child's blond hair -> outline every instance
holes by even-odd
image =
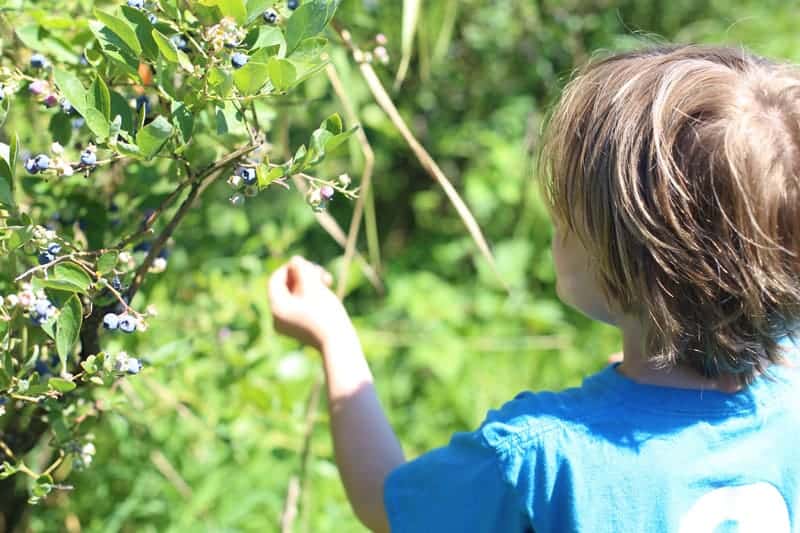
[[[685,362],[709,377],[733,373],[746,383],[768,363],[782,360],[776,339],[792,331],[800,305],[800,71],[790,65],[778,64],[733,47],[677,46],[626,53],[593,62],[570,83],[548,123],[539,167],[543,186],[554,220],[579,237],[593,258],[605,295],[623,311],[649,317],[647,345],[653,363],[666,367]]]

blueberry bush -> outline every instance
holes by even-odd
[[[315,173],[327,155],[346,143],[357,127],[346,128],[339,113],[320,118],[321,124],[284,157],[273,137],[274,109],[293,98],[299,86],[330,64],[326,32],[339,0],[273,1],[259,0],[204,0],[197,2],[129,0],[122,5],[81,2],[8,3],[3,11],[2,58],[0,65],[0,121],[4,126],[0,157],[0,486],[0,508],[6,528],[13,526],[27,503],[36,503],[52,491],[71,488],[68,472],[91,466],[95,452],[90,421],[114,406],[98,401],[97,388],[113,389],[148,364],[145,356],[107,347],[107,339],[146,331],[157,310],[136,293],[167,268],[175,230],[198,201],[226,203],[233,210],[260,195],[281,195],[297,186],[303,189],[311,209],[321,212],[335,198],[354,199],[358,191],[346,174],[331,179]],[[221,179],[230,187],[227,197],[202,197],[208,188]],[[38,445],[35,466],[25,458]]]

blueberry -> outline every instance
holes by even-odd
[[[50,243],[47,247],[47,252],[54,256],[58,255],[61,251],[61,245],[57,243],[53,242],[54,243]]]
[[[46,67],[47,62],[46,58],[41,54],[37,53],[32,55],[30,59],[30,65],[32,68],[39,69]]]
[[[136,329],[136,322],[134,318],[128,315],[123,315],[119,317],[119,321],[118,325],[120,330],[126,333],[133,333]]]
[[[37,314],[43,317],[48,317],[54,313],[54,307],[49,300],[45,299],[38,299],[34,304],[34,309]]]
[[[147,95],[141,94],[136,99],[136,109],[139,113],[143,108],[146,116],[151,112],[151,104],[149,99]]]
[[[148,21],[152,24],[156,24],[158,19],[157,20],[157,16],[153,13],[148,13],[147,17]]]
[[[47,264],[55,260],[55,257],[48,252],[44,251],[39,254],[38,259],[39,264],[42,265]]]
[[[40,376],[44,376],[48,375],[52,373],[50,368],[46,362],[38,358],[35,365],[35,370]]]
[[[299,0],[287,0],[287,5],[288,9],[293,10],[297,9],[299,6]]]
[[[170,250],[165,247],[159,251],[159,252],[157,257],[160,258],[164,259],[168,259],[170,255]]]
[[[35,159],[36,158],[27,158],[24,164],[25,168],[29,173],[33,174],[37,174],[39,171],[39,169]]]
[[[241,176],[242,180],[245,185],[254,185],[257,181],[257,175],[255,169],[250,167],[238,167],[236,171],[236,175]]]
[[[152,245],[149,241],[143,241],[139,243],[133,248],[134,253],[135,252],[147,252],[151,249]]]
[[[246,54],[239,52],[235,52],[231,57],[231,62],[233,67],[237,69],[243,67],[248,62],[249,58]]]
[[[274,24],[278,21],[278,16],[277,12],[272,9],[268,9],[263,13],[263,17],[266,22],[270,24]]]
[[[170,40],[177,49],[185,52],[189,51],[187,40],[181,35],[177,34],[171,37]]]
[[[35,326],[39,326],[44,322],[44,318],[42,316],[35,312],[31,312],[30,315],[30,319],[31,323]]]
[[[73,119],[72,118],[71,124],[72,128],[77,130],[82,128],[85,124],[85,119],[82,117],[78,117]]]
[[[90,150],[86,150],[81,153],[80,160],[81,164],[88,166],[94,166],[97,161],[96,154]]]
[[[122,283],[120,279],[116,274],[112,279],[110,283],[110,286],[114,289],[118,291],[122,290]]]
[[[137,374],[141,371],[142,367],[142,363],[138,359],[134,358],[130,358],[126,361],[125,370],[128,374]]]
[[[128,6],[135,9],[140,9],[138,10],[144,9],[144,0],[128,0],[127,3]]]
[[[43,154],[38,154],[34,159],[36,166],[39,171],[47,170],[50,166],[50,159],[47,155]]]
[[[114,330],[118,328],[120,322],[119,318],[116,314],[112,313],[106,313],[103,318],[103,328],[110,330]]]

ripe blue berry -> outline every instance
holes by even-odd
[[[266,22],[270,24],[274,24],[278,21],[278,16],[277,12],[272,9],[268,9],[263,13],[263,17]]]
[[[54,256],[58,255],[62,249],[60,244],[53,242],[54,243],[50,243],[47,247],[47,252]]]
[[[128,0],[127,3],[128,6],[135,9],[144,9],[144,0]]]
[[[92,151],[86,150],[81,153],[80,160],[81,164],[88,166],[94,166],[97,161],[96,154]]]
[[[116,290],[118,291],[122,289],[122,283],[119,277],[115,275],[112,279],[110,283],[111,287]]]
[[[51,370],[46,361],[40,360],[42,359],[37,359],[34,370],[41,376],[43,376],[51,374]]]
[[[47,170],[50,166],[50,160],[48,156],[44,154],[39,154],[34,158],[35,164],[39,171]]]
[[[249,167],[237,167],[236,174],[241,177],[244,184],[247,185],[253,185],[257,182],[257,178],[256,169]]]
[[[39,69],[46,67],[47,62],[46,58],[41,54],[36,53],[32,55],[30,59],[30,65],[32,68]]]
[[[35,159],[31,157],[26,160],[24,164],[25,168],[29,173],[33,174],[37,174],[39,171],[39,169]]]
[[[120,330],[126,333],[133,333],[136,329],[136,320],[132,317],[128,315],[123,315],[119,317],[119,321],[118,326]]]
[[[44,265],[49,263],[53,261],[55,258],[53,255],[46,251],[42,252],[38,255],[38,261],[40,265]]]
[[[104,328],[110,330],[114,330],[118,328],[119,324],[119,318],[116,314],[112,313],[106,313],[103,318],[103,324]]]
[[[247,64],[249,58],[246,54],[239,52],[235,52],[231,57],[231,62],[233,67],[237,69],[242,67]]]
[[[72,128],[76,130],[81,129],[85,124],[85,119],[82,117],[78,117],[73,119],[72,118],[71,124]]]
[[[293,10],[297,9],[299,6],[299,0],[287,0],[287,5],[288,9]]]
[[[139,113],[143,108],[146,116],[151,112],[151,104],[149,99],[146,95],[142,94],[136,98],[136,109]]]

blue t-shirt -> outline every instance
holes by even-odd
[[[585,380],[581,387],[558,392],[522,393],[499,410],[490,412],[478,431],[455,434],[448,445],[423,455],[391,472],[384,485],[384,500],[392,533],[456,532],[579,532],[777,533],[800,532],[800,389],[800,370],[787,366],[775,367],[744,390],[734,394],[643,385],[626,378],[612,365]]]

